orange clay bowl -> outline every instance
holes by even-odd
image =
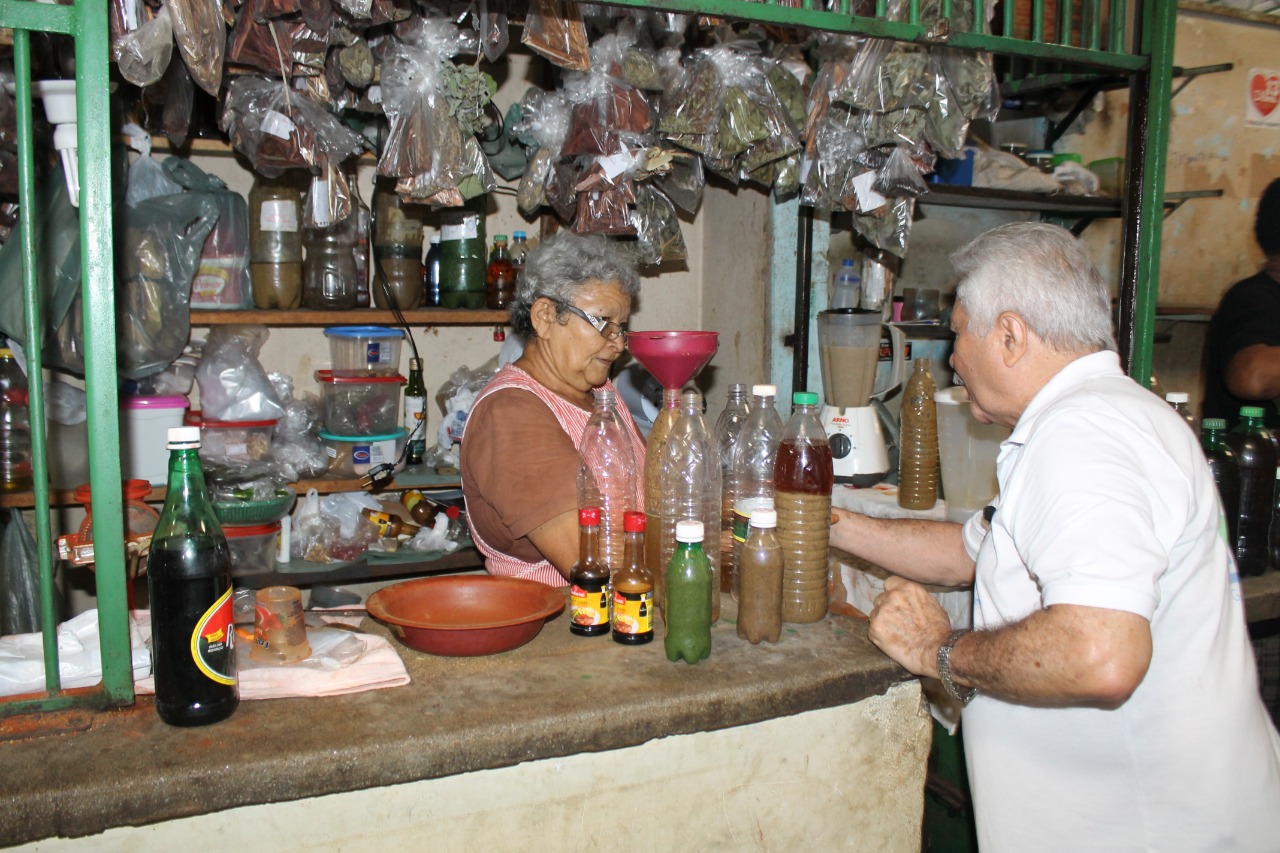
[[[560,590],[531,580],[487,575],[451,575],[417,579],[390,585],[372,594],[367,601],[368,614],[388,625],[402,643],[416,650],[440,656],[478,656],[504,652],[528,643],[540,632],[547,619],[559,613],[565,606],[564,593]]]

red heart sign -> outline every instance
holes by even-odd
[[[1280,104],[1280,74],[1273,74],[1265,75],[1258,73],[1251,78],[1249,92],[1251,101],[1261,116],[1266,117]]]

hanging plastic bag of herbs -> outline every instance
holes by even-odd
[[[149,19],[138,23],[136,28],[123,32],[113,41],[113,55],[121,74],[127,81],[140,88],[155,84],[162,78],[171,60],[173,44],[173,26],[168,5],[163,5]],[[148,15],[149,11],[145,4],[138,4],[143,15]]]
[[[706,182],[701,158],[688,152],[671,149],[671,168],[664,174],[657,175],[654,179],[656,186],[680,209],[690,214],[695,214],[701,202]]]
[[[657,129],[678,144],[683,144],[682,138],[688,136],[701,136],[711,133],[715,128],[719,113],[720,99],[720,79],[719,70],[708,50],[700,50],[684,69],[682,76],[663,97]]]
[[[854,229],[873,245],[901,257],[905,256],[914,210],[915,200],[911,198],[899,198],[869,214],[854,212],[853,221]]]
[[[396,188],[405,199],[440,206],[460,206],[465,200],[493,189],[496,182],[475,136],[484,127],[484,111],[497,87],[493,78],[471,65],[457,65],[451,60],[456,54],[476,51],[474,34],[460,30],[447,18],[421,18],[394,41],[384,58],[382,72],[383,109],[389,119],[389,133],[378,164],[378,174],[401,179]]]
[[[841,211],[857,209],[857,200],[853,188],[853,180],[866,169],[857,163],[866,151],[866,144],[855,119],[856,115],[842,105],[834,104],[819,124],[814,139],[815,156],[810,158],[808,170],[801,192],[802,203],[818,207]]]
[[[877,192],[887,197],[897,198],[906,197],[917,197],[929,191],[920,171],[907,148],[902,146],[895,146],[879,170],[873,188]]]
[[[630,215],[637,235],[638,261],[643,264],[652,265],[668,261],[687,261],[687,252],[675,206],[662,192],[646,183],[635,185],[635,203]]]
[[[250,69],[269,75],[287,75],[292,63],[292,37],[287,21],[265,17],[259,12],[265,0],[244,0],[228,40],[226,61],[229,66]]]
[[[758,121],[765,131],[765,136],[755,141],[743,154],[740,160],[740,169],[745,174],[762,173],[764,167],[798,153],[801,147],[799,132],[792,116],[792,109],[803,103],[803,94],[795,77],[772,60],[760,60],[754,65],[753,73],[742,89],[754,108],[741,116],[751,122]],[[778,93],[779,85],[787,94],[787,99],[793,104],[790,108]],[[748,135],[754,133],[753,127],[748,127]]]
[[[517,189],[517,203],[521,212],[531,216],[547,202],[547,188],[552,178],[554,165],[559,158],[562,145],[568,131],[570,110],[568,98],[561,92],[547,92],[531,87],[522,101],[521,121],[512,129],[516,138],[531,149],[531,158]]]
[[[287,87],[284,83],[246,75],[234,78],[229,85],[219,125],[228,134],[234,148],[249,159],[257,172],[267,177],[277,177],[287,168],[304,168],[316,173],[328,162],[339,163],[359,154],[364,148],[363,138],[345,125],[323,107]]]
[[[168,0],[171,16],[174,36],[183,59],[194,81],[206,92],[217,98],[222,82],[224,54],[227,35],[220,0]]]
[[[581,234],[634,235],[637,229],[631,220],[629,207],[635,200],[634,188],[629,181],[614,187],[577,193],[577,209],[572,231]]]
[[[559,0],[532,0],[527,13],[521,39],[522,43],[560,67],[578,71],[587,71],[590,66],[589,49],[586,29],[578,3]]]

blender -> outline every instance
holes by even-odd
[[[882,311],[844,308],[818,312],[818,336],[824,400],[821,419],[831,447],[836,482],[861,488],[877,484],[890,473],[890,462],[879,412],[871,401],[880,401],[902,383],[904,368],[904,337],[901,330],[885,321]],[[876,370],[879,363],[882,328],[888,328],[892,353],[891,366],[883,388],[876,390]]]

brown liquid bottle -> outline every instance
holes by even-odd
[[[411,537],[415,535],[421,527],[391,513],[366,508],[361,510],[361,517],[374,526],[378,531],[380,537],[385,538],[399,537],[403,535]]]
[[[775,461],[774,480],[776,491],[777,535],[781,545],[784,562],[782,602],[782,620],[794,623],[816,622],[826,615],[828,604],[828,579],[830,507],[834,476],[831,451],[817,413],[817,394],[797,391],[793,396],[794,412],[783,433]]]
[[[753,644],[758,644],[763,641],[774,643],[779,641],[782,623],[782,596],[784,561],[781,546],[776,535],[777,513],[771,510],[754,510],[751,517],[749,534],[740,552],[739,605],[736,629],[738,636]]]
[[[936,504],[938,494],[939,460],[935,395],[936,385],[930,373],[928,359],[915,359],[912,374],[906,385],[901,407],[900,458],[898,501],[900,507],[915,510],[928,510]]]
[[[608,566],[599,559],[600,510],[596,507],[584,507],[579,510],[580,537],[579,557],[572,568],[569,576],[570,590],[570,632],[580,636],[607,636],[610,630],[610,579]]]
[[[624,515],[624,567],[613,576],[613,611],[612,620],[614,641],[622,644],[637,645],[651,642],[654,637],[654,586],[653,577],[644,562],[644,537],[646,529],[645,513],[628,511]]]
[[[419,490],[408,490],[403,494],[401,501],[417,524],[424,526],[433,526],[437,515],[446,511],[443,506],[425,497]]]

